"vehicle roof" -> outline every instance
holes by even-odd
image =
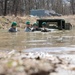
[[[42,20],[47,21],[60,21],[58,20],[66,21],[63,19],[37,19],[37,21],[44,21]]]

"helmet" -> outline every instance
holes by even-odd
[[[28,25],[30,25],[30,22],[28,21],[25,23]]]
[[[38,26],[38,24],[36,23],[34,23],[33,26]]]
[[[46,25],[46,22],[43,22],[42,25]]]
[[[12,22],[12,26],[17,26],[17,22]]]

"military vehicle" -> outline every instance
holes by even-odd
[[[64,19],[37,19],[37,22],[40,28],[42,27],[42,22],[46,22],[47,23],[46,27],[50,29],[54,29],[63,30],[71,30],[72,29],[72,25],[70,23],[66,23]]]

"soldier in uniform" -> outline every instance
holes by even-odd
[[[11,29],[10,27],[9,32],[17,32],[17,23],[16,22],[12,22]]]
[[[29,21],[27,21],[26,24],[25,32],[31,32],[31,27],[30,29],[31,26]]]
[[[42,24],[42,28],[41,32],[48,32],[48,31],[46,27],[46,22],[43,22]]]
[[[36,23],[35,23],[34,22],[32,32],[37,31],[42,31],[40,30],[42,29],[38,28],[38,24]]]

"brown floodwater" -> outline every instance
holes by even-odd
[[[23,31],[25,30],[22,30],[16,33],[10,33],[6,30],[2,30],[1,28],[0,33],[0,50],[14,50],[12,49],[17,50],[24,50],[36,48],[34,49],[38,48],[36,49],[41,49],[43,52],[44,47],[45,48],[51,49],[56,50],[54,49],[59,50],[65,48],[64,50],[69,49],[69,50],[73,48],[74,50],[75,44],[75,30],[74,29],[67,31],[69,30],[64,30],[60,31],[56,30],[53,31],[53,30],[50,32],[44,32],[46,33],[40,32],[27,32],[29,33],[25,32]]]

